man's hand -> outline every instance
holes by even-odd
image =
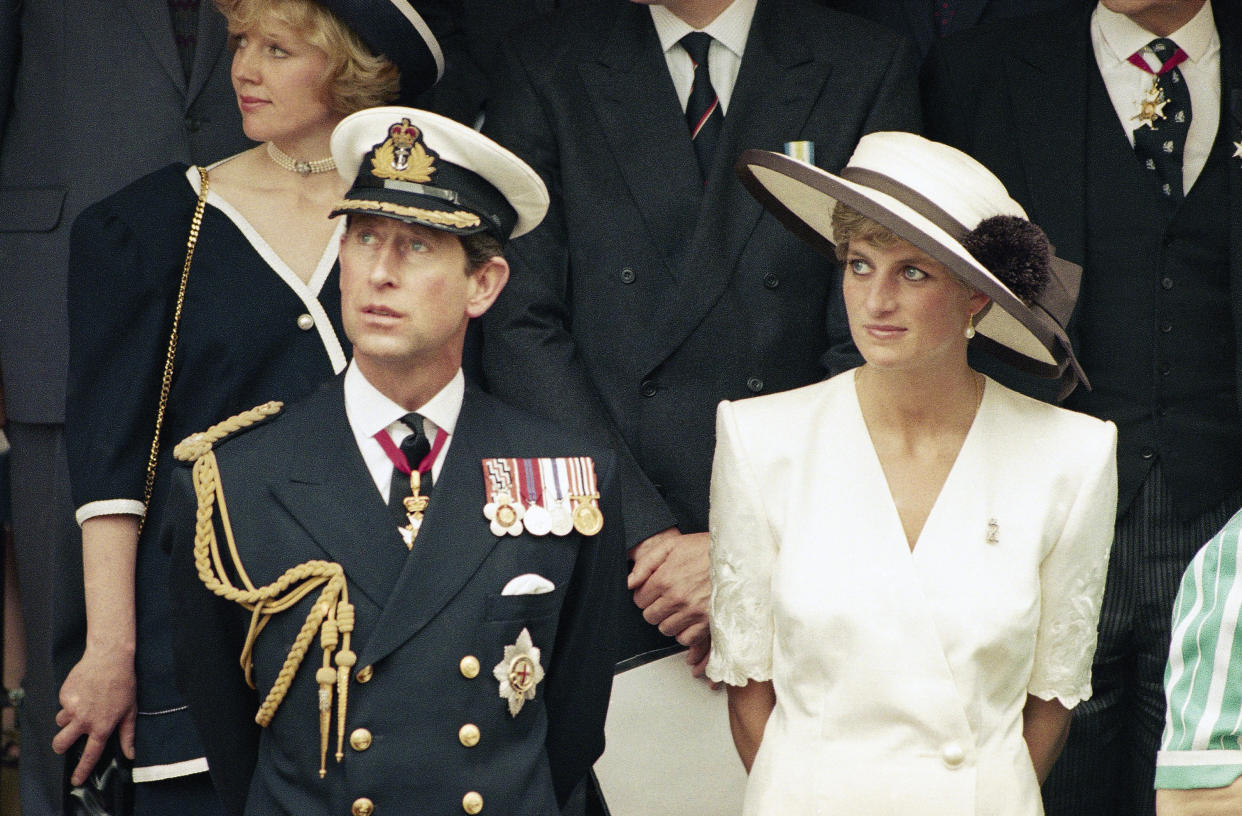
[[[708,533],[681,534],[676,528],[670,528],[645,540],[629,552],[635,566],[626,580],[635,602],[648,622],[689,649],[688,660],[696,677],[703,674],[709,652],[710,638],[707,615],[710,593]]]
[[[61,688],[59,699],[62,707],[54,720],[61,729],[52,740],[52,748],[63,755],[82,735],[87,736],[87,742],[80,761],[73,772],[71,780],[74,786],[83,784],[99,759],[110,736],[116,729],[124,755],[132,760],[134,753],[134,736],[136,712],[136,679],[132,652],[124,649],[108,650],[88,647],[83,657],[72,670]]]

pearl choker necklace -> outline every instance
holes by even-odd
[[[272,161],[285,170],[295,172],[304,177],[313,174],[328,172],[336,169],[336,163],[331,156],[321,159],[311,161],[299,160],[294,159],[279,149],[274,143],[269,141],[266,145],[267,152]]]

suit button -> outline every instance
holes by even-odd
[[[307,331],[314,327],[314,320],[311,315],[307,313],[303,313],[297,318],[296,323],[300,330]]]
[[[349,741],[352,748],[357,751],[361,752],[366,750],[372,745],[372,734],[368,729],[362,728],[357,728],[350,734]]]
[[[364,684],[369,682],[373,676],[373,667],[369,665],[360,669],[356,674],[355,680],[359,683]]]
[[[1162,376],[1166,376],[1170,374],[1171,370],[1170,364],[1166,363],[1162,363],[1159,367],[1159,372]]]
[[[652,380],[644,380],[640,385],[640,392],[643,397],[652,397],[656,395],[658,391],[657,384]]]
[[[627,267],[622,270],[620,274],[620,280],[625,284],[631,284],[635,282],[636,278],[636,274],[633,269]]]
[[[770,290],[778,288],[780,283],[779,276],[773,272],[768,272],[763,277],[763,285]]]
[[[472,655],[467,655],[460,660],[459,667],[460,672],[466,679],[472,679],[478,676],[480,669],[480,665],[478,659]]]
[[[478,744],[480,737],[480,730],[475,724],[466,724],[461,727],[458,734],[460,743],[465,747],[470,748]]]
[[[483,797],[478,792],[472,791],[464,795],[462,801],[462,807],[464,812],[473,816],[480,813],[483,808]]]
[[[1145,460],[1151,460],[1155,455],[1155,450],[1150,446],[1144,446],[1140,452],[1141,457]]]
[[[942,760],[946,766],[951,769],[955,769],[961,766],[964,762],[966,757],[963,749],[957,742],[948,742],[942,748]]]
[[[1161,285],[1163,289],[1167,290],[1171,290],[1174,286],[1174,282],[1172,278],[1168,277],[1161,278]]]
[[[352,816],[371,816],[374,812],[374,803],[368,798],[362,797],[354,800],[351,810]]]
[[[196,133],[200,131],[202,126],[202,121],[199,116],[191,114],[185,117],[185,122],[187,130],[191,133]]]
[[[1169,321],[1165,321],[1160,324],[1159,330],[1163,333],[1169,333],[1173,330],[1173,326]]]
[[[763,380],[757,377],[752,377],[747,380],[746,385],[748,389],[753,393],[758,393],[762,391],[764,386]]]

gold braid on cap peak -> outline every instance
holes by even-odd
[[[264,420],[281,410],[281,402],[269,402],[223,421],[204,432],[192,435],[176,447],[173,454],[184,461],[193,461],[193,480],[197,501],[196,523],[193,554],[198,577],[210,591],[253,612],[240,660],[248,685],[253,688],[253,649],[258,636],[272,616],[292,607],[317,588],[322,588],[254,720],[262,727],[267,726],[280,706],[317,630],[324,659],[316,674],[321,755],[319,775],[324,778],[331,724],[332,692],[335,685],[338,699],[336,761],[342,760],[349,677],[357,658],[349,644],[354,625],[354,608],[350,602],[343,568],[337,563],[313,559],[285,571],[277,580],[263,587],[255,587],[244,568],[237,550],[212,445],[230,434]],[[221,557],[213,515],[217,503],[232,565],[243,587],[234,585]]]

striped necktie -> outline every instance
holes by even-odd
[[[702,176],[707,177],[723,123],[723,116],[718,97],[711,83],[708,65],[708,53],[713,38],[704,32],[691,32],[678,41],[690,56],[694,66],[693,82],[686,108],[686,119]]]

